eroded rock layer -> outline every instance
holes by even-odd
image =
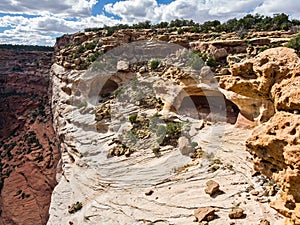
[[[52,191],[56,184],[56,170],[59,158],[60,158],[57,145],[56,136],[53,129],[52,122],[52,115],[50,107],[50,101],[51,95],[49,91],[50,79],[49,71],[52,61],[52,52],[44,52],[4,50],[0,50],[0,151],[1,155],[0,160],[0,188],[1,192],[0,199],[0,224],[7,225],[15,224],[22,225],[41,225],[46,224],[49,216],[48,212]]]
[[[232,65],[231,68],[232,75],[220,78],[220,86],[228,91],[228,96],[234,96],[231,92],[235,92],[256,104],[257,107],[245,109],[246,112],[245,116],[262,124],[255,129],[252,136],[247,142],[247,148],[254,158],[254,166],[256,170],[275,180],[281,187],[280,195],[275,202],[271,206],[288,218],[288,223],[295,224],[300,224],[300,198],[299,194],[300,182],[299,162],[300,146],[299,136],[300,132],[299,114],[300,108],[299,93],[300,87],[299,76],[300,60],[294,50],[282,47],[265,51],[254,58]],[[254,101],[262,101],[257,105]],[[240,112],[244,113],[242,107]],[[237,100],[233,98],[232,101]]]
[[[282,216],[270,208],[268,202],[276,192],[276,184],[268,188],[266,178],[251,177],[251,161],[245,160],[251,156],[245,149],[245,140],[249,137],[250,131],[236,128],[232,125],[240,114],[240,109],[233,99],[226,99],[219,89],[218,84],[211,69],[203,63],[195,64],[194,54],[178,47],[173,53],[170,44],[151,39],[156,36],[149,31],[119,31],[111,37],[104,37],[97,33],[85,33],[72,37],[71,45],[57,52],[56,61],[52,67],[53,80],[53,107],[55,128],[61,142],[63,170],[53,193],[50,211],[49,225],[64,224],[135,224],[139,225],[154,224],[192,224],[196,213],[198,221],[209,220],[212,225],[233,223],[232,218],[242,217],[234,224],[258,224],[260,220],[266,220],[277,225],[281,224]],[[95,61],[91,68],[84,70],[82,63],[88,55],[98,52],[109,54]],[[219,189],[210,196],[205,191],[207,181],[213,179],[219,184]],[[207,214],[199,216],[201,209],[211,208],[216,215]],[[131,39],[147,40],[130,46]],[[231,52],[231,42],[227,42],[225,50]],[[228,215],[233,207],[238,214],[234,216]],[[78,49],[83,49],[79,43],[85,46],[84,53],[78,53]],[[143,53],[152,50],[153,56]],[[171,42],[168,37],[157,36]],[[257,183],[255,179],[260,179],[262,185]],[[213,47],[220,48],[220,42]],[[127,43],[123,48],[122,43]]]

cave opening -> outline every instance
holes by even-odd
[[[105,102],[106,101],[112,97],[114,93],[119,87],[119,85],[114,81],[110,79],[106,81],[101,90],[99,94],[99,103]]]
[[[217,118],[226,117],[226,122],[231,124],[235,124],[237,120],[238,115],[240,111],[238,107],[232,102],[226,99],[222,94],[218,96],[186,96],[183,100],[178,111],[179,115],[186,115],[192,118],[199,119],[203,119],[212,120],[212,118]]]

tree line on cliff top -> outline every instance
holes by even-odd
[[[131,25],[125,24],[121,24],[113,26],[105,26],[102,28],[86,28],[85,32],[93,31],[106,30],[108,31],[107,34],[109,36],[113,33],[118,30],[125,29],[146,29],[169,28],[173,28],[190,27],[189,31],[193,33],[223,32],[244,32],[248,30],[263,31],[288,30],[296,26],[300,26],[300,21],[296,19],[290,20],[288,15],[283,13],[279,14],[274,14],[273,17],[256,14],[256,15],[249,14],[239,19],[234,18],[222,23],[219,20],[207,21],[201,24],[197,23],[192,20],[177,19],[169,22],[162,22],[155,24],[153,24],[149,21],[140,22],[136,24]]]
[[[5,44],[0,44],[0,50],[2,49],[9,50],[26,51],[39,51],[52,52],[54,51],[54,47],[48,46],[29,45],[21,45]]]

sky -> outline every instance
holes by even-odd
[[[16,44],[39,45],[53,46],[57,37],[69,33],[69,34],[84,30],[89,27],[102,27],[105,25],[114,25],[122,23],[132,24],[148,20],[155,24],[162,21],[170,21],[176,19],[191,19],[197,22],[202,23],[209,20],[219,20],[223,22],[229,19],[242,17],[249,13],[253,14],[257,13],[270,16],[276,13],[285,13],[289,15],[291,19],[300,19],[300,0],[192,0],[63,0],[1,0],[0,5],[0,44]]]

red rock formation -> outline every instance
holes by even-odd
[[[0,151],[1,155],[0,160],[0,188],[1,192],[0,199],[0,224],[6,225],[10,224],[27,225],[39,225],[46,224],[48,217],[48,212],[52,191],[56,184],[56,169],[59,158],[59,154],[54,131],[52,125],[52,117],[50,107],[49,81],[50,81],[49,71],[51,64],[52,52],[31,52],[7,50],[0,50]]]

